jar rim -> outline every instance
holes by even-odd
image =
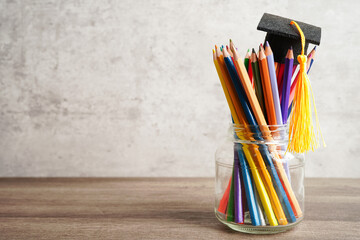
[[[288,124],[276,125],[253,125],[235,124],[231,123],[229,127],[229,131],[230,137],[234,143],[253,144],[286,144],[289,140],[289,129]]]
[[[289,164],[288,167],[290,169],[295,169],[300,168],[305,166],[305,158],[303,157],[297,157],[298,162],[297,163]],[[273,167],[266,165],[266,167],[261,167],[255,166],[257,167],[244,166],[240,166],[241,169],[245,169],[254,170],[254,169],[261,170],[265,169],[267,170],[274,169],[278,170],[280,168],[275,165]],[[216,165],[223,167],[229,168],[233,168],[233,162],[232,164],[224,162],[223,163],[220,159],[216,159],[215,162]],[[302,155],[304,154],[299,154]]]
[[[253,132],[254,131],[261,131],[262,133],[267,132],[273,133],[276,132],[288,131],[289,126],[288,124],[276,125],[254,125],[246,124],[248,125],[240,124],[235,124],[231,123],[229,127],[235,131],[244,131],[244,130]]]

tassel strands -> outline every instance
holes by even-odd
[[[321,132],[316,109],[315,102],[309,79],[306,73],[306,66],[307,58],[304,54],[305,39],[304,35],[302,31],[296,22],[292,21],[290,24],[295,25],[299,32],[301,37],[302,48],[301,55],[298,56],[297,59],[300,65],[299,78],[296,87],[296,89],[292,107],[292,112],[290,117],[289,132],[289,140],[288,151],[293,152],[302,153],[306,152],[310,150],[314,151],[319,145],[319,140],[320,136],[325,147],[325,143]],[[312,100],[314,107],[317,134],[315,134],[313,123],[311,107],[311,100]]]

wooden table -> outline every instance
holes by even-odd
[[[304,221],[294,229],[287,232],[269,236],[244,234],[232,231],[222,224],[215,218],[213,210],[213,190],[214,180],[201,178],[142,178],[138,179],[126,178],[1,178],[0,182],[0,239],[207,239],[311,239],[360,239],[360,179],[306,179],[306,205]]]

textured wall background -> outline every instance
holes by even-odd
[[[360,49],[358,41],[360,15],[354,12],[360,8],[360,1],[304,1],[267,0],[261,1],[178,1],[155,0],[151,1],[87,1],[83,0],[63,1],[37,0],[19,1],[1,0],[0,8],[0,176],[214,176],[214,153],[219,141],[225,135],[229,120],[228,108],[212,62],[211,49],[214,44],[227,43],[231,37],[244,54],[248,47],[257,46],[264,38],[265,34],[255,29],[264,11],[317,25],[322,27],[322,41],[310,76],[316,96],[318,110],[322,128],[328,147],[308,156],[306,176],[317,177],[360,177],[360,110],[358,54]]]

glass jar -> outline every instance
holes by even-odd
[[[294,154],[286,151],[288,143],[288,125],[267,126],[231,125],[228,138],[218,148],[215,155],[216,167],[215,192],[215,214],[219,221],[237,231],[258,234],[268,234],[282,232],[292,228],[302,221],[304,214],[304,168],[305,160],[303,154]]]

